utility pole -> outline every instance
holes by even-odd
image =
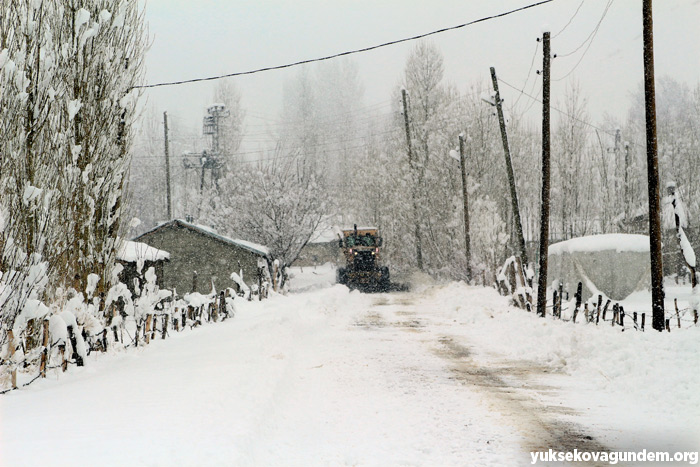
[[[523,265],[527,265],[528,261],[520,213],[514,174],[504,118],[498,85],[495,68],[490,68],[495,97],[495,102],[500,126],[508,179],[510,190],[512,207],[520,257]]]
[[[465,238],[465,252],[467,276],[468,281],[471,281],[472,276],[471,267],[470,231],[468,200],[467,171],[466,173],[466,156],[464,150],[464,134],[459,134],[459,146],[463,196],[463,209]]]
[[[208,115],[203,118],[203,135],[211,137],[209,150],[205,149],[200,152],[191,152],[183,154],[182,162],[185,169],[200,170],[200,184],[199,191],[200,195],[198,211],[198,217],[201,213],[201,207],[205,176],[205,170],[210,169],[210,186],[215,186],[218,190],[218,180],[223,163],[220,151],[220,119],[229,117],[230,113],[223,104],[213,104],[207,110]]]
[[[171,185],[169,154],[168,126],[167,115],[167,111],[164,111],[163,115],[164,127],[164,151],[165,157],[166,179],[166,191],[167,213],[167,219],[169,222],[172,218]]]
[[[407,142],[407,148],[409,167],[411,172],[413,213],[414,213],[415,225],[414,233],[416,245],[416,261],[418,269],[421,271],[423,270],[422,245],[422,234],[420,226],[418,203],[416,168],[412,147],[409,123],[407,97],[407,93],[406,89],[402,89],[402,95],[403,109]]]
[[[660,200],[656,127],[655,91],[654,72],[653,35],[652,0],[643,0],[643,42],[645,105],[646,133],[649,209],[649,224],[652,302],[652,326],[654,330],[663,331],[665,327],[664,293],[663,286],[663,269],[661,239]]]
[[[537,309],[540,316],[544,317],[546,309],[547,276],[549,233],[550,177],[550,64],[551,60],[550,51],[550,32],[543,32],[543,111],[542,134],[542,184],[539,259],[539,273],[538,288]]]
[[[624,211],[625,221],[629,221],[630,215],[630,209],[629,186],[629,142],[626,141],[624,144],[625,152],[625,162],[624,185]]]

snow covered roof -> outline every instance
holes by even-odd
[[[575,238],[565,241],[550,245],[548,251],[549,255],[576,252],[589,252],[613,250],[619,252],[625,251],[648,252],[650,247],[650,241],[648,235],[628,234],[602,234]]]
[[[216,239],[220,241],[246,250],[261,256],[269,257],[270,253],[269,249],[265,246],[252,242],[240,239],[233,239],[216,233],[210,226],[198,225],[190,223],[181,219],[176,219],[171,221],[160,224],[136,238],[139,238],[156,231],[168,225],[176,225]]]
[[[138,260],[153,261],[168,260],[170,256],[168,252],[153,247],[144,243],[133,241],[124,241],[117,254],[117,259],[126,262],[137,262]]]

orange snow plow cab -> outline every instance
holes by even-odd
[[[389,271],[387,267],[380,265],[380,255],[382,240],[377,228],[371,227],[358,228],[356,224],[353,229],[347,229],[339,232],[339,246],[343,251],[346,262],[345,267],[339,267],[337,271],[337,282],[346,285],[350,288],[368,292],[384,292],[389,291],[390,287]]]

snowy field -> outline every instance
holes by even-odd
[[[531,450],[698,450],[700,445],[700,370],[700,328],[665,333],[625,331],[615,328],[542,319],[511,306],[493,290],[457,284],[436,284],[426,280],[407,293],[363,294],[335,284],[332,267],[296,269],[292,281],[294,293],[260,302],[237,301],[236,318],[190,330],[142,348],[90,356],[84,368],[71,367],[65,375],[52,374],[26,388],[0,396],[0,466],[108,465],[458,465],[481,466],[531,465]]]

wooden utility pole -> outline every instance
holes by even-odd
[[[465,253],[467,278],[470,282],[472,278],[471,265],[470,233],[468,191],[466,164],[466,156],[464,150],[464,134],[459,134],[459,146],[463,197],[463,209],[465,238]]]
[[[630,208],[629,185],[629,143],[625,141],[624,145],[625,151],[625,162],[624,185],[624,210],[625,222],[629,221],[630,217]]]
[[[544,32],[543,37],[543,110],[542,135],[542,186],[539,255],[539,272],[538,289],[537,310],[541,317],[545,317],[546,307],[547,277],[549,233],[550,177],[550,64],[551,60],[550,53],[550,32]]]
[[[645,105],[646,133],[649,209],[649,224],[652,302],[652,328],[662,332],[665,328],[662,251],[661,243],[660,199],[656,126],[655,92],[654,71],[652,0],[643,0],[643,42]]]
[[[512,163],[507,134],[498,85],[495,68],[490,68],[495,97],[495,103],[500,126],[508,179],[510,189],[512,209],[514,218],[519,254],[524,265],[528,265],[528,259],[526,250],[518,200],[513,168]]]
[[[164,151],[165,157],[166,179],[167,216],[167,220],[170,221],[172,218],[171,187],[170,180],[169,146],[168,133],[168,128],[167,113],[165,110],[163,114],[164,128]]]
[[[420,221],[418,205],[418,197],[417,190],[418,190],[416,173],[416,166],[412,149],[412,145],[410,132],[407,99],[407,93],[406,89],[402,89],[402,95],[403,109],[407,142],[407,149],[409,166],[411,174],[413,211],[414,215],[415,223],[414,233],[416,245],[416,263],[419,270],[423,271],[422,244],[422,234],[420,226]]]

